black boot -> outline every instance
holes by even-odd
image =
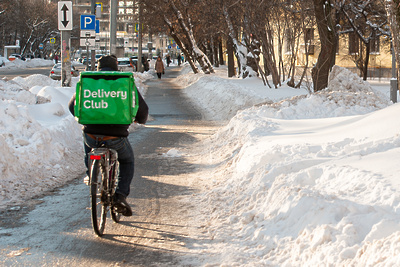
[[[124,216],[132,216],[132,212],[131,208],[127,202],[125,196],[122,195],[115,192],[113,202],[113,207],[115,207],[117,212],[122,214]]]

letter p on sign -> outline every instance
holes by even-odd
[[[93,30],[93,32],[96,28],[96,26],[95,19],[96,21],[95,15],[81,15],[81,30]]]

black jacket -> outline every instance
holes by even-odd
[[[102,135],[110,136],[125,137],[129,135],[128,129],[130,125],[128,124],[89,124],[87,125],[83,125],[83,132],[88,133]],[[135,118],[135,122],[142,124],[146,123],[148,116],[148,106],[138,90],[139,102],[139,106],[138,111]],[[75,93],[69,102],[69,109],[72,115],[74,115],[74,110],[76,95]]]

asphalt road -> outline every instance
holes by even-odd
[[[0,266],[181,266],[195,266],[196,264],[183,264],[180,260],[184,257],[193,263],[200,262],[205,255],[199,255],[192,244],[203,244],[209,241],[204,226],[195,219],[198,212],[191,202],[191,196],[202,190],[195,185],[199,167],[188,156],[168,157],[168,151],[190,151],[192,145],[213,133],[216,128],[210,123],[202,120],[202,116],[184,96],[180,87],[173,83],[178,70],[170,67],[161,80],[156,79],[146,82],[149,86],[146,99],[149,106],[151,119],[145,127],[141,127],[129,136],[135,152],[135,173],[128,202],[132,204],[134,213],[133,217],[124,217],[120,223],[115,225],[109,217],[103,238],[97,237],[91,227],[89,204],[89,187],[83,184],[82,177],[77,177],[69,185],[51,192],[45,197],[27,201],[26,206],[0,214]]]

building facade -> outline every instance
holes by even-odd
[[[137,5],[137,1],[133,0],[118,0],[117,19],[117,30],[116,35],[117,57],[125,57],[137,55],[138,51],[139,33],[139,17]],[[96,17],[99,21],[99,32],[96,38],[96,53],[107,54],[110,52],[110,0],[96,0],[96,5],[101,6],[101,15]],[[142,32],[142,52],[146,57],[158,55],[156,53],[164,54],[166,50],[166,46],[159,47],[158,44],[166,42],[158,39],[168,40],[167,36],[163,35],[153,35],[147,32]],[[92,13],[91,0],[73,0],[74,15],[78,16]],[[80,48],[81,53],[85,54],[84,47]],[[152,48],[149,53],[148,47]],[[97,12],[100,8],[96,8]]]

